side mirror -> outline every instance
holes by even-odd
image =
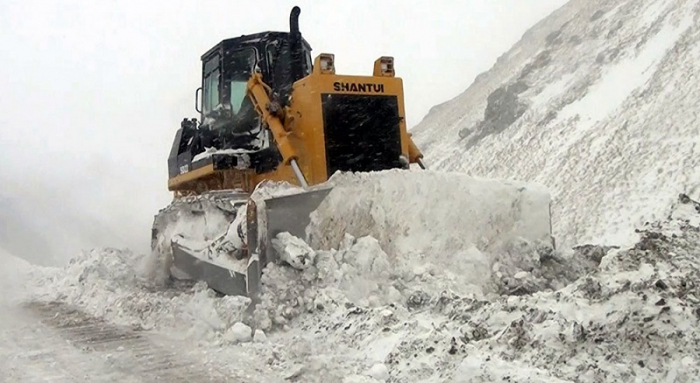
[[[201,114],[202,113],[201,106],[200,95],[203,89],[204,88],[200,87],[196,90],[195,99],[195,110],[199,113]]]

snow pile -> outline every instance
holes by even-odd
[[[569,283],[558,288],[532,292],[517,291],[484,297],[447,291],[426,292],[424,280],[417,278],[400,288],[401,273],[386,267],[388,258],[371,238],[348,239],[338,252],[318,252],[315,272],[275,268],[265,282],[269,300],[287,300],[289,304],[275,313],[285,341],[304,351],[292,352],[292,357],[303,360],[307,377],[335,377],[334,373],[367,377],[378,362],[385,365],[392,381],[477,382],[495,381],[582,382],[615,381],[690,381],[699,373],[697,357],[700,346],[700,292],[697,282],[700,278],[700,227],[700,204],[688,201],[676,207],[670,221],[651,224],[639,233],[642,239],[633,248],[621,249],[589,245],[575,248],[571,259],[585,259],[590,266]],[[362,256],[353,258],[353,247],[362,249]],[[447,278],[445,271],[434,278]]]
[[[700,4],[695,0],[606,1],[602,0],[572,0],[524,34],[522,40],[500,58],[491,70],[479,76],[463,94],[437,107],[412,131],[414,139],[435,169],[461,171],[484,177],[512,178],[543,184],[552,194],[553,231],[558,243],[567,246],[583,243],[630,245],[639,239],[633,229],[665,217],[672,202],[680,192],[694,193],[700,190],[700,125],[696,111],[700,90],[700,22]]]
[[[520,295],[561,288],[598,266],[601,255],[594,252],[585,255],[554,251],[549,240],[548,195],[539,188],[517,182],[476,179],[465,175],[434,172],[387,171],[367,174],[337,174],[330,181],[334,188],[311,216],[311,223],[307,229],[309,244],[287,233],[280,233],[272,242],[280,257],[293,267],[268,265],[263,275],[261,301],[256,308],[252,324],[266,331],[281,329],[294,331],[293,324],[313,313],[332,321],[342,320],[349,310],[384,310],[380,317],[387,321],[393,315],[385,307],[404,308],[404,313],[418,309],[440,296],[466,296],[479,300],[496,299],[502,294]],[[321,321],[316,315],[311,321]]]
[[[376,307],[399,302],[418,301],[443,291],[484,296],[506,291],[522,293],[557,287],[572,281],[590,266],[587,262],[554,252],[549,242],[549,199],[546,192],[534,186],[512,181],[479,179],[460,174],[421,171],[415,172],[397,170],[362,174],[335,174],[330,181],[333,189],[313,213],[307,231],[308,243],[287,233],[281,233],[271,241],[280,258],[302,273],[286,267],[268,266],[263,276],[264,295],[257,311],[256,325],[266,330],[285,326],[300,314],[348,304]]]

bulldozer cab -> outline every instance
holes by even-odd
[[[311,46],[301,38],[301,59],[295,58],[294,50],[290,49],[294,43],[294,34],[286,32],[265,32],[225,40],[214,46],[201,57],[202,61],[201,110],[198,103],[198,110],[201,114],[201,121],[206,121],[207,117],[215,115],[217,110],[228,110],[233,117],[245,109],[244,104],[250,101],[247,96],[246,84],[255,71],[261,73],[264,81],[273,89],[272,97],[282,105],[286,105],[293,81],[312,73]],[[295,75],[293,61],[299,60],[300,73]]]
[[[422,156],[411,140],[406,128],[403,101],[403,82],[394,73],[393,57],[383,56],[376,60],[369,75],[348,75],[335,73],[334,55],[323,52],[312,61],[311,48],[302,36],[298,25],[299,7],[294,7],[290,15],[290,28],[288,32],[262,32],[223,40],[202,55],[201,87],[197,90],[196,105],[202,122],[184,119],[176,136],[168,161],[169,174],[168,187],[175,192],[199,194],[209,190],[238,189],[252,192],[262,181],[285,181],[305,187],[322,183],[336,172],[364,172],[407,167],[416,162],[423,168]]]

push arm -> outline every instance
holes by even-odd
[[[256,72],[247,83],[248,94],[262,118],[272,132],[279,151],[283,159],[283,164],[291,166],[297,179],[302,187],[307,188],[308,184],[297,163],[298,155],[288,139],[288,134],[279,118],[271,112],[267,107],[272,103],[267,92],[269,88],[262,80],[262,75]]]
[[[423,160],[423,155],[413,141],[410,134],[408,134],[409,156],[409,163],[416,163],[423,169],[427,168]]]

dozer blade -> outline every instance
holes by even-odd
[[[270,198],[260,202],[249,202],[248,209],[248,246],[257,257],[262,265],[280,262],[272,246],[272,239],[282,232],[288,232],[294,236],[304,239],[306,238],[306,229],[310,222],[310,215],[319,206],[332,190],[332,187],[296,194]]]
[[[174,241],[172,245],[173,262],[173,266],[187,275],[188,279],[206,282],[211,289],[226,295],[242,295],[246,296],[248,291],[246,274],[224,267],[197,257],[191,250]]]
[[[287,232],[301,238],[305,238],[305,230],[310,221],[310,215],[332,190],[328,188],[284,196],[267,198],[261,200],[249,199],[246,209],[246,224],[247,230],[246,241],[248,257],[240,261],[237,270],[201,257],[202,249],[195,249],[174,239],[171,244],[173,259],[173,266],[178,271],[186,274],[186,278],[206,282],[210,288],[222,294],[246,296],[256,299],[264,266],[271,262],[278,263],[279,259],[272,247],[271,241],[278,233]]]

